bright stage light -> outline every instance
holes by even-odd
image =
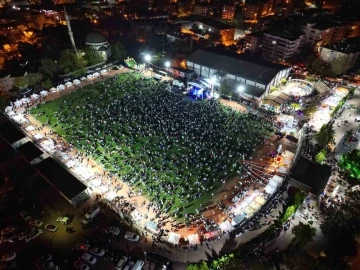
[[[168,68],[170,67],[170,61],[166,61],[165,63],[165,67]]]
[[[145,56],[145,60],[146,62],[150,62],[152,58],[151,55],[147,54]]]
[[[237,90],[238,90],[239,94],[240,93],[244,91],[244,86],[242,85],[240,85]]]

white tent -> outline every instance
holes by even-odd
[[[57,92],[58,91],[57,88],[53,87],[49,90],[51,93]]]
[[[94,74],[93,72],[93,77],[96,78],[100,76],[100,73],[96,72]]]
[[[24,124],[28,122],[29,121],[25,118],[24,117],[21,113],[20,115],[15,115],[13,118],[14,121],[19,124]]]
[[[92,74],[88,74],[90,75],[87,75],[87,79],[93,79],[94,78]]]
[[[100,178],[96,178],[90,181],[90,185],[94,186],[92,187],[97,187],[101,185],[101,179]]]
[[[40,95],[43,96],[47,96],[48,95],[48,91],[43,90],[43,91],[40,92]]]
[[[20,107],[22,104],[23,103],[19,101],[15,101],[14,103],[15,107]]]
[[[65,83],[66,87],[69,88],[73,86],[72,82],[69,81]]]
[[[11,111],[8,111],[7,114],[9,117],[12,117],[16,115],[15,112]]]
[[[267,185],[264,190],[265,192],[269,194],[273,194],[275,192],[276,188],[276,187],[269,185]]]
[[[102,71],[101,69],[101,74],[105,74],[109,72],[105,69],[103,69]]]
[[[76,162],[72,160],[70,160],[65,163],[65,164],[67,168],[71,168],[76,165]]]
[[[187,239],[189,243],[189,245],[193,245],[200,244],[200,242],[199,235],[197,234],[192,234],[194,235],[189,235],[187,238]]]
[[[76,78],[73,82],[74,85],[78,85],[81,84],[81,81],[77,79]]]
[[[179,242],[181,237],[181,235],[171,232],[169,234],[168,242],[176,245],[180,243]]]
[[[60,91],[64,90],[65,88],[66,87],[62,84],[61,84],[57,86],[57,90]]]
[[[81,77],[80,80],[83,81],[87,80],[87,78],[85,77]]]
[[[35,130],[35,127],[31,125],[28,126],[24,129],[27,131],[31,131]]]
[[[34,94],[30,96],[32,99],[37,100],[39,97],[39,95],[35,94]]]
[[[13,107],[12,106],[8,106],[5,108],[5,112],[7,112],[12,111]]]
[[[23,98],[19,101],[23,104],[25,104],[30,103],[30,99],[28,98]]]
[[[44,137],[42,134],[38,133],[34,135],[34,138],[37,140],[43,139]]]

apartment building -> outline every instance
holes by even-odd
[[[200,29],[204,29],[206,33],[207,32],[210,32],[215,33],[221,35],[223,41],[229,41],[234,40],[235,32],[235,28],[229,25],[222,23],[210,18],[206,18],[195,21],[195,25],[196,23]]]
[[[253,32],[255,33],[250,33],[245,35],[245,50],[253,54],[258,52],[262,44],[262,40],[264,33],[265,32]]]
[[[268,15],[272,10],[273,1],[271,0],[248,0],[242,7],[242,14],[244,19],[247,20],[256,20],[261,17],[264,16]]]
[[[199,3],[195,5],[194,9],[194,13],[197,15],[203,16],[204,17],[213,16],[214,12],[214,8],[213,5],[205,2],[206,3]]]
[[[230,20],[234,19],[235,15],[236,6],[232,5],[224,5],[222,11],[222,19]]]
[[[305,43],[305,36],[301,34],[294,34],[289,32],[283,31],[281,32],[274,32],[264,33],[262,40],[262,56],[265,58],[275,60],[285,61],[290,58],[298,54]]]

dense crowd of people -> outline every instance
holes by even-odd
[[[237,169],[236,160],[251,156],[257,145],[263,143],[269,133],[273,131],[273,124],[263,121],[257,121],[256,116],[241,114],[223,106],[213,100],[202,102],[193,102],[186,100],[181,96],[168,91],[167,84],[143,78],[131,73],[127,73],[107,81],[99,83],[95,89],[78,91],[33,109],[33,115],[46,117],[47,123],[52,126],[72,144],[83,151],[85,155],[91,156],[108,171],[128,182],[140,192],[145,191],[162,210],[179,212],[179,206],[198,198],[219,186],[222,180]]]

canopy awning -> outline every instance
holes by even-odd
[[[150,233],[157,234],[161,231],[160,230],[156,223],[152,222],[153,221],[149,221],[145,223],[145,229],[147,229]]]
[[[77,79],[76,78],[73,82],[74,86],[75,85],[81,84],[81,81]]]
[[[171,232],[169,234],[168,242],[176,245],[180,243],[179,242],[181,237],[181,235]]]
[[[48,94],[48,92],[44,90],[40,92],[40,95],[45,96],[49,95]]]

